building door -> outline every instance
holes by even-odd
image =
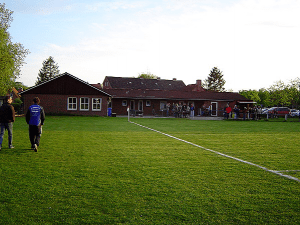
[[[138,109],[139,111],[143,111],[143,100],[139,100],[138,105]]]
[[[191,108],[192,103],[194,107],[195,106],[194,103],[194,101],[188,101],[188,104]]]
[[[218,110],[217,112],[218,107],[218,103],[216,102],[211,102],[211,116],[217,116],[218,114]]]
[[[130,110],[135,110],[135,102],[136,101],[132,100],[130,102]]]

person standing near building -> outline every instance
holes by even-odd
[[[232,111],[231,107],[228,105],[227,104],[226,111],[226,117],[228,120]]]
[[[257,111],[257,120],[260,120],[261,119],[262,109],[260,106],[258,106]]]
[[[12,149],[15,147],[12,145],[13,133],[13,123],[15,120],[15,112],[14,108],[11,104],[13,100],[12,99],[10,96],[6,96],[4,100],[5,101],[3,105],[1,106],[0,111],[0,122],[1,126],[0,139],[0,151],[2,147],[3,137],[6,129],[8,132],[8,146],[11,150]]]
[[[190,111],[190,116],[193,117],[194,117],[194,109],[195,109],[193,104],[191,104]]]
[[[170,109],[171,105],[172,104],[168,103],[167,102],[166,107],[167,113],[166,111],[167,117],[169,117],[170,113]]]
[[[29,136],[31,144],[31,148],[36,152],[40,143],[40,139],[42,131],[42,127],[44,123],[45,117],[45,115],[43,107],[39,105],[40,101],[41,100],[37,97],[36,96],[33,100],[33,105],[30,106],[26,114],[26,121],[29,126]]]

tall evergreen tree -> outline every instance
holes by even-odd
[[[40,69],[36,83],[36,85],[40,84],[49,80],[59,75],[60,71],[59,71],[57,63],[55,63],[54,59],[51,55],[48,59],[43,62],[43,65],[42,69]]]
[[[221,71],[216,67],[214,67],[210,72],[210,73],[205,81],[205,88],[208,90],[220,92],[225,91],[225,90],[224,86],[226,82],[223,78],[223,75]]]

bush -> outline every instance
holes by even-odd
[[[12,104],[13,108],[14,106],[15,112],[20,113],[22,108],[22,105],[23,103],[21,99],[15,99],[13,103]]]

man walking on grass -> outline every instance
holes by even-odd
[[[0,111],[0,123],[1,127],[0,136],[0,152],[2,146],[3,138],[5,130],[9,131],[8,132],[8,144],[10,149],[14,148],[13,144],[12,146],[13,132],[13,123],[15,120],[15,112],[14,108],[11,104],[13,100],[12,99],[10,96],[6,96],[4,100],[6,102],[1,106]]]
[[[34,104],[29,107],[27,112],[26,115],[26,121],[28,125],[29,123],[29,136],[31,144],[31,148],[36,152],[40,143],[40,139],[42,131],[42,127],[44,123],[45,117],[45,115],[43,107],[39,105],[40,101],[41,100],[37,97],[36,96],[33,100],[33,102]]]

